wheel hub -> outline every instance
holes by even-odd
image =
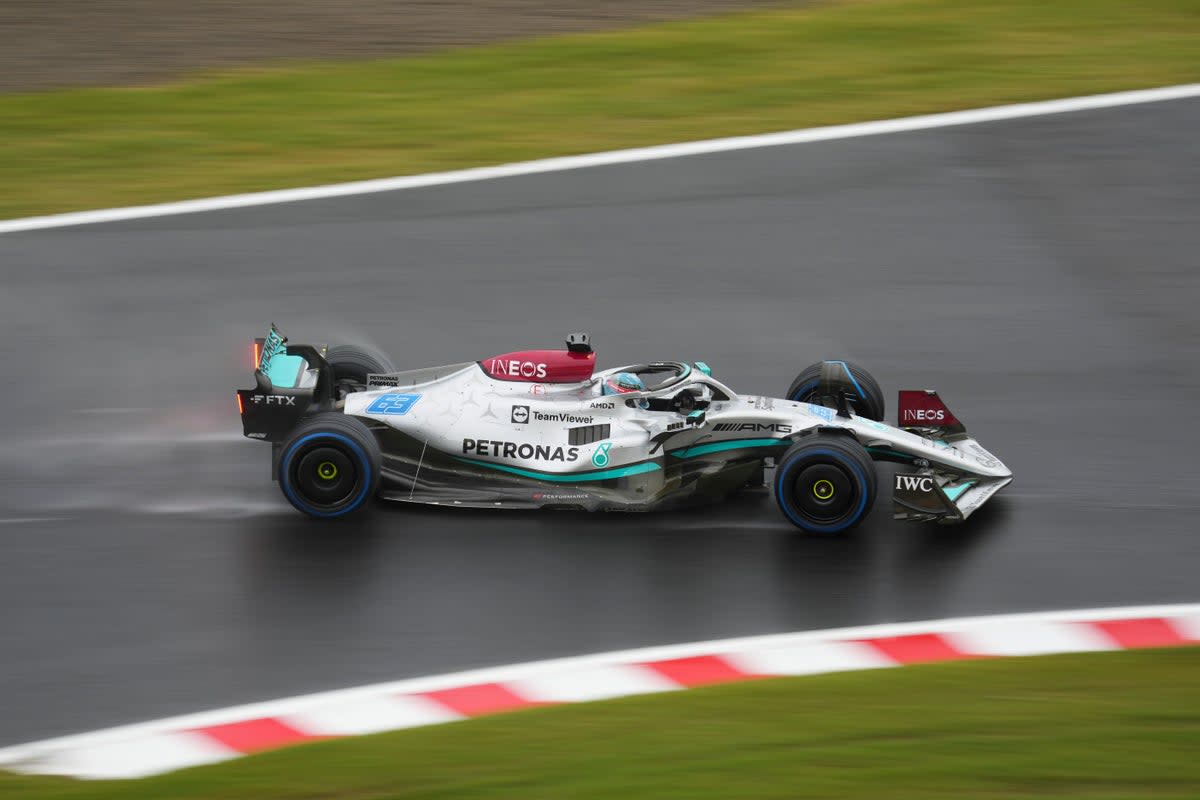
[[[347,499],[356,488],[358,471],[353,460],[339,448],[328,446],[319,446],[306,453],[295,464],[295,486],[306,499],[316,505],[325,506],[335,505]]]
[[[804,514],[814,520],[823,523],[835,522],[851,511],[856,492],[854,483],[850,475],[838,466],[826,463],[816,463],[801,469],[795,479],[793,495]]]

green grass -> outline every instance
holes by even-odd
[[[449,725],[308,745],[140,781],[88,783],[0,774],[0,795],[10,800],[106,798],[202,798],[238,800],[421,798],[544,800],[602,798],[751,800],[817,798],[1196,798],[1200,790],[1200,648],[979,661],[756,682],[582,705],[544,708]]]
[[[0,96],[0,218],[422,172],[725,135],[751,133],[1194,81],[1200,74],[1200,3],[1193,0],[860,0],[737,14],[598,34],[564,36],[391,60],[287,65],[205,75],[159,87],[87,89]]]

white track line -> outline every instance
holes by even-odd
[[[143,206],[95,210],[0,221],[0,234],[14,232],[111,222],[392,191],[703,154],[887,134],[1182,99],[1200,96],[1200,83],[1070,98],[875,121],[664,145],[538,160],[454,171],[225,196]]]

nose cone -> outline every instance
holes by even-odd
[[[982,475],[999,478],[1011,478],[1012,472],[1004,463],[973,439],[967,439],[956,445],[967,461],[972,462],[972,470]]]

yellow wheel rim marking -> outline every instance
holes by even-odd
[[[815,497],[820,500],[827,500],[833,497],[835,489],[832,483],[826,479],[821,479],[814,484],[812,490]]]
[[[320,478],[324,480],[332,480],[336,478],[338,474],[338,469],[336,465],[331,462],[327,461],[318,465],[317,469],[317,473]]]

